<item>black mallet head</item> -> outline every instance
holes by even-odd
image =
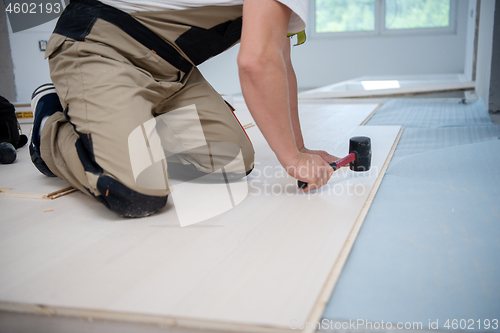
[[[371,158],[372,154],[371,145],[371,141],[369,137],[357,136],[359,137],[351,137],[349,144],[349,153],[354,153],[356,156],[355,160],[350,163],[350,170],[358,172],[368,171],[371,166]]]

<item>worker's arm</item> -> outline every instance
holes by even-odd
[[[239,72],[243,95],[253,117],[271,148],[282,165],[290,175],[298,179],[310,183],[306,190],[313,188],[318,188],[326,184],[334,170],[319,155],[299,152],[292,127],[287,69],[287,62],[283,55],[285,49],[289,48],[287,32],[291,11],[288,7],[274,0],[245,0],[243,7],[243,22],[241,44],[238,59]]]
[[[289,41],[286,45],[283,51],[283,56],[285,61],[287,72],[287,78],[289,90],[289,98],[290,114],[296,145],[300,152],[319,155],[321,157],[328,163],[332,163],[339,158],[321,150],[310,150],[305,147],[301,129],[298,111],[298,100],[297,81],[291,60],[291,47]]]

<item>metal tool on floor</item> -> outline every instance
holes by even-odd
[[[369,137],[359,136],[355,137],[352,137],[349,142],[349,155],[334,162],[330,163],[335,172],[339,168],[350,163],[350,170],[357,172],[361,172],[368,171],[371,166],[371,157],[372,153],[371,148],[371,141]],[[308,184],[305,182],[298,180],[298,187],[302,189],[306,188]]]

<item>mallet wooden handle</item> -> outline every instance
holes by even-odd
[[[356,157],[356,156],[355,152],[353,152],[343,158],[340,159],[331,163],[330,164],[330,165],[334,170],[335,171],[339,168],[345,165],[354,161],[355,161]],[[301,190],[307,187],[308,183],[299,180],[298,182],[298,186]]]

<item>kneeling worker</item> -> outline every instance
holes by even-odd
[[[206,174],[214,170],[214,159],[206,160],[194,148],[194,139],[178,133],[189,133],[189,127],[182,117],[195,114],[208,149],[216,143],[228,143],[238,148],[243,167],[233,172],[235,177],[243,177],[253,169],[254,151],[249,139],[227,104],[203,77],[196,66],[229,48],[240,40],[241,44],[237,60],[243,96],[254,119],[281,164],[290,175],[309,184],[305,191],[325,185],[334,171],[327,165],[338,158],[323,151],[313,151],[304,147],[298,116],[297,83],[290,56],[290,41],[286,34],[304,30],[309,0],[161,0],[144,2],[124,0],[72,0],[59,19],[47,47],[52,84],[43,85],[33,92],[32,102],[35,118],[30,152],[35,166],[47,176],[58,176],[122,216],[137,217],[150,215],[165,205],[169,194],[168,181],[163,188],[147,188],[138,185],[136,167],[130,156],[130,133],[142,133],[152,141],[151,120],[168,114],[179,114],[182,120],[170,125],[166,120],[165,131],[172,137],[162,137],[161,142],[174,152],[168,162],[168,168],[178,165]],[[231,154],[221,151],[221,160]],[[180,145],[186,153],[175,153]]]

